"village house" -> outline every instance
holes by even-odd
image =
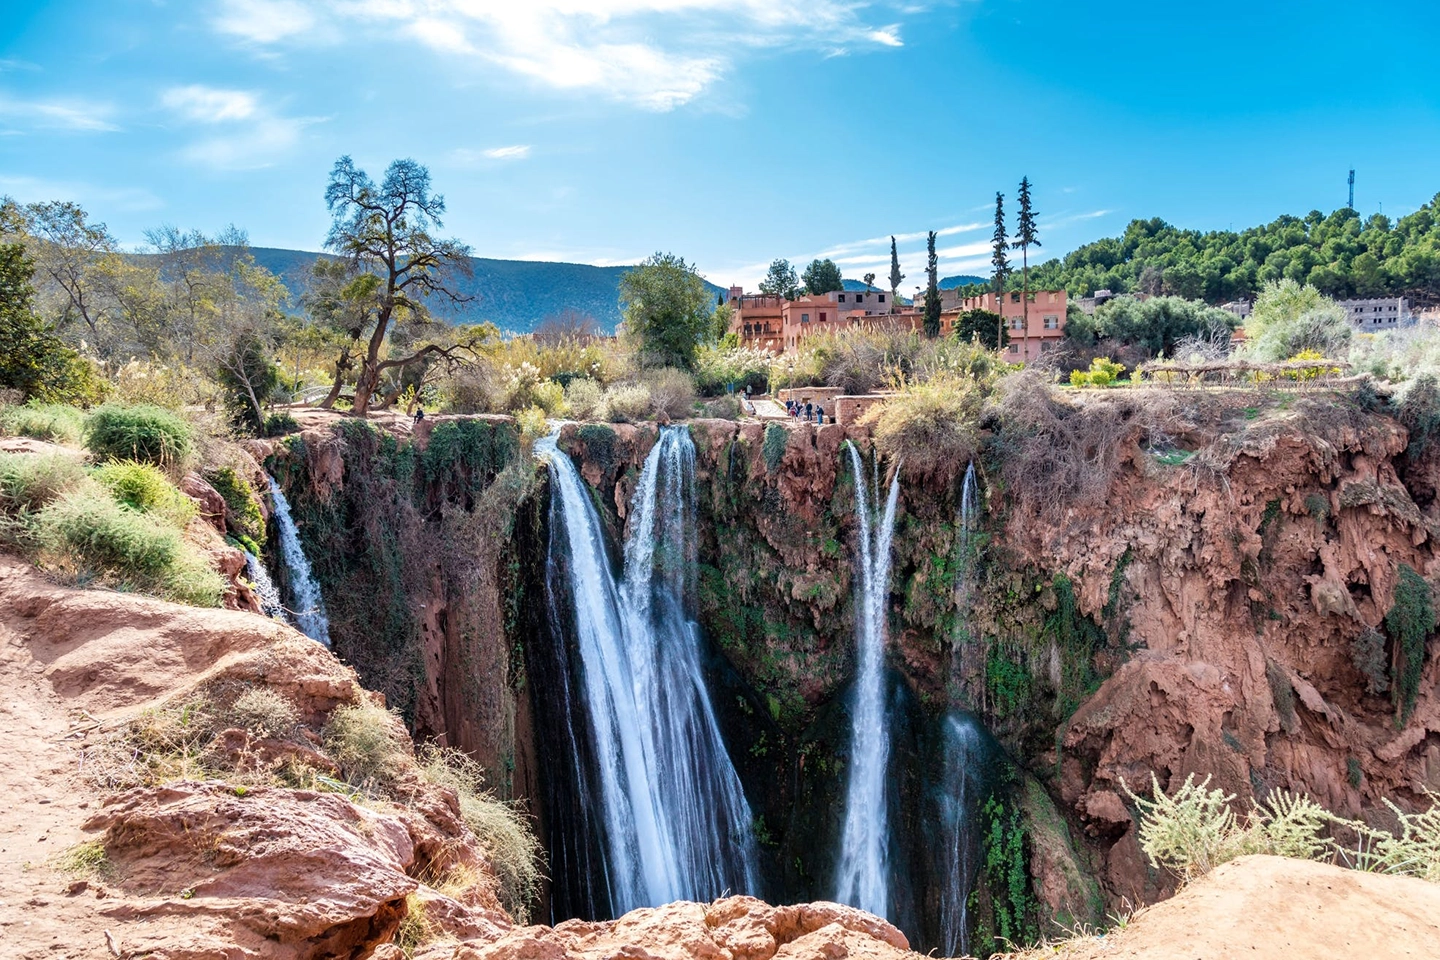
[[[950,335],[961,312],[979,309],[1000,314],[1008,330],[1009,343],[1004,357],[1011,362],[1029,362],[1058,347],[1064,334],[1068,304],[1067,290],[1030,291],[1028,309],[1020,291],[1009,291],[1001,295],[997,309],[996,294],[988,292],[978,296],[963,297],[959,290],[942,291],[942,335]],[[1025,327],[1028,312],[1028,333]]]

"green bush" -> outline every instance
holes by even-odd
[[[1421,575],[1407,564],[1400,564],[1392,605],[1384,620],[1386,631],[1395,645],[1395,673],[1392,694],[1399,724],[1403,725],[1413,712],[1418,693],[1428,640],[1437,625],[1431,586]]]
[[[1093,358],[1089,371],[1072,371],[1070,375],[1070,382],[1072,386],[1083,386],[1108,387],[1118,381],[1121,375],[1126,369],[1125,365],[1113,361],[1104,357]]]
[[[82,439],[84,423],[84,414],[76,408],[60,404],[42,404],[33,402],[25,405],[0,408],[0,431],[13,435],[78,446]]]
[[[301,429],[297,420],[288,412],[272,413],[265,419],[263,431],[266,437],[277,437],[297,432]]]
[[[155,466],[127,461],[112,461],[94,470],[93,477],[104,487],[110,491],[115,500],[135,510],[159,516],[178,528],[183,528],[197,515],[197,508],[193,500],[185,495]]]
[[[604,390],[596,381],[586,378],[575,378],[565,387],[565,404],[569,416],[578,420],[592,420],[603,417],[604,397]]]
[[[641,422],[651,417],[651,399],[649,387],[638,383],[614,384],[605,391],[603,406],[603,418],[611,422]]]
[[[0,453],[0,515],[15,517],[37,511],[84,482],[86,478],[85,467],[77,457],[64,454],[43,455]]]
[[[85,424],[85,446],[99,459],[130,460],[152,464],[173,472],[182,468],[194,450],[193,430],[188,422],[175,413],[159,407],[145,405],[130,407],[105,405],[92,412]]]
[[[788,445],[789,433],[785,427],[773,422],[766,427],[762,445],[762,451],[767,467],[767,471],[773,473],[779,465],[783,459]]]
[[[229,515],[227,519],[235,529],[239,536],[263,545],[265,541],[266,527],[264,516],[257,493],[248,482],[231,466],[205,471],[205,478],[226,502]]]
[[[46,506],[39,514],[41,536],[47,547],[70,554],[84,567],[96,572],[110,571],[121,575],[160,576],[175,562],[181,552],[181,538],[173,527],[159,524],[142,513],[122,505],[98,489],[91,487],[70,492]]]

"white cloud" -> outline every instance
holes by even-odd
[[[548,88],[570,92],[592,92],[656,111],[670,110],[693,100],[733,69],[735,58],[757,48],[809,49],[828,54],[853,48],[893,48],[903,46],[900,24],[876,25],[863,19],[866,4],[848,0],[222,0],[213,24],[220,31],[254,44],[313,41],[351,24],[371,28],[386,37],[406,36],[440,53],[498,66]]]
[[[217,123],[253,118],[258,110],[258,99],[255,94],[243,91],[219,89],[198,85],[167,89],[162,96],[162,104],[186,119],[204,123]]]
[[[310,5],[302,0],[222,0],[219,13],[214,22],[220,31],[260,44],[268,44],[313,31],[317,25],[316,17]]]
[[[531,149],[530,145],[512,145],[487,149],[481,152],[485,158],[497,160],[515,160],[524,159],[529,156]]]
[[[30,128],[84,132],[112,132],[120,129],[111,119],[115,110],[108,104],[71,99],[35,100],[14,100],[0,93],[0,117]]]
[[[168,89],[161,96],[161,104],[182,120],[216,129],[216,133],[192,142],[181,151],[183,157],[192,162],[222,170],[246,170],[270,166],[297,144],[303,129],[317,119],[282,116],[264,104],[256,94],[248,91],[221,89],[198,84]]]

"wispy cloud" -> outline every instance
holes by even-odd
[[[527,158],[531,150],[530,145],[512,145],[483,150],[482,154],[485,158],[495,160],[518,160]]]
[[[22,202],[36,202],[59,199],[75,200],[92,207],[125,212],[140,212],[158,209],[164,206],[163,201],[148,189],[128,187],[108,187],[85,182],[64,181],[28,176],[0,176],[0,194],[10,195]]]
[[[116,109],[110,104],[76,99],[54,99],[20,100],[0,94],[0,118],[27,128],[81,132],[113,132],[121,128],[112,121]]]
[[[216,131],[191,143],[181,151],[186,160],[221,170],[242,170],[263,168],[273,164],[296,145],[304,128],[317,119],[284,116],[274,111],[253,92],[218,88],[201,85],[190,85],[168,89],[162,95],[160,103],[180,120]]]
[[[668,111],[695,99],[732,70],[736,59],[747,51],[765,48],[811,49],[825,54],[853,48],[884,49],[902,47],[901,23],[877,24],[865,20],[866,4],[845,0],[522,0],[508,3],[495,0],[220,0],[213,24],[220,31],[254,45],[298,44],[320,39],[328,42],[336,31],[378,29],[388,36],[403,35],[440,53],[497,66],[554,90],[599,94],[651,110]]]

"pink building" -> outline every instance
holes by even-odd
[[[745,294],[741,287],[730,287],[729,302],[733,310],[731,330],[740,336],[742,345],[779,353],[793,351],[801,339],[814,332],[842,329],[855,323],[888,318],[891,305],[889,293],[884,291],[836,291],[817,296],[807,295],[788,301],[776,295]]]
[[[949,334],[958,315],[969,310],[981,309],[1002,315],[1010,337],[1005,357],[1010,362],[1032,361],[1058,346],[1063,336],[1068,306],[1067,292],[1063,290],[1043,291],[1030,291],[1028,307],[1028,333],[1025,328],[1026,306],[1019,291],[1010,291],[1002,295],[998,310],[995,294],[990,292],[977,297],[960,297],[957,291],[942,291],[942,308],[947,308],[942,316],[942,335]]]

